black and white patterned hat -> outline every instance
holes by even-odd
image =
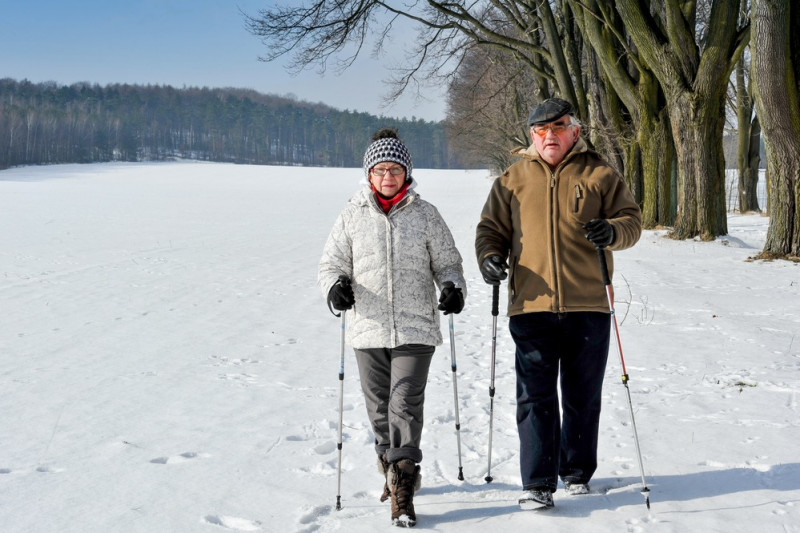
[[[375,135],[374,140],[366,150],[363,162],[364,175],[369,179],[370,170],[379,163],[384,162],[393,162],[402,165],[406,171],[406,179],[410,181],[412,173],[412,162],[410,154],[404,144],[393,130],[382,130]]]

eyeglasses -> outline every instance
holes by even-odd
[[[536,125],[532,126],[533,132],[539,136],[544,137],[547,135],[548,131],[552,131],[556,136],[562,133],[572,126],[571,122],[565,124],[552,124]]]
[[[374,168],[370,171],[374,174],[379,177],[383,177],[388,171],[392,176],[398,176],[405,173],[405,168],[397,166],[399,167],[392,167],[389,169],[382,169]]]

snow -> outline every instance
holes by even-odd
[[[351,350],[345,358],[342,511],[336,511],[340,322],[330,314],[315,285],[317,261],[334,218],[358,186],[361,169],[312,169],[185,162],[154,164],[108,164],[18,168],[0,172],[0,288],[3,316],[0,326],[0,511],[4,532],[371,532],[390,528],[389,504],[377,501],[382,490]],[[441,320],[445,344],[436,351],[429,381],[423,439],[423,486],[415,497],[419,530],[460,533],[484,531],[655,532],[800,531],[800,482],[798,392],[800,385],[800,264],[747,260],[763,247],[768,217],[729,215],[729,236],[710,242],[670,240],[663,231],[647,231],[634,249],[616,253],[616,306],[651,507],[646,508],[618,355],[612,348],[605,383],[598,470],[587,496],[555,495],[555,509],[541,513],[520,511],[515,503],[520,491],[514,405],[513,346],[504,316],[499,317],[491,483],[486,485],[491,341],[490,291],[480,278],[473,255],[474,227],[491,182],[485,171],[415,171],[421,195],[436,204],[451,227],[464,260],[470,292],[465,310],[454,318],[464,482],[459,480],[448,322]]]

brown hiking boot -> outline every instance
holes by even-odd
[[[384,476],[385,482],[383,492],[379,500],[383,502],[390,498],[393,473],[391,466],[386,457],[386,454],[382,454],[377,456],[377,464],[379,473]],[[418,471],[414,485],[414,492],[418,491],[421,487],[421,481],[422,477],[421,472]]]
[[[416,525],[416,516],[413,504],[413,497],[420,468],[411,460],[407,459],[403,459],[391,465],[391,473],[389,477],[391,496],[391,503],[392,511],[391,516],[393,525],[401,527],[412,527]]]
[[[380,501],[383,502],[390,498],[391,492],[389,486],[388,477],[390,469],[390,465],[387,459],[385,454],[380,454],[377,461],[379,471],[383,476],[385,481],[382,496],[381,494]]]

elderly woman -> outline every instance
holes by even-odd
[[[413,526],[416,522],[413,501],[413,493],[419,487],[424,396],[429,368],[435,348],[443,342],[437,310],[457,314],[463,309],[466,290],[461,258],[450,231],[437,209],[415,192],[411,158],[407,149],[394,130],[384,129],[377,132],[365,153],[363,166],[367,181],[364,188],[355,195],[338,217],[327,240],[319,266],[318,283],[330,306],[338,310],[352,309],[346,338],[355,353],[368,416],[374,435],[379,467],[385,479],[381,502],[391,496],[392,522],[399,526]],[[437,307],[436,285],[441,289]]]

